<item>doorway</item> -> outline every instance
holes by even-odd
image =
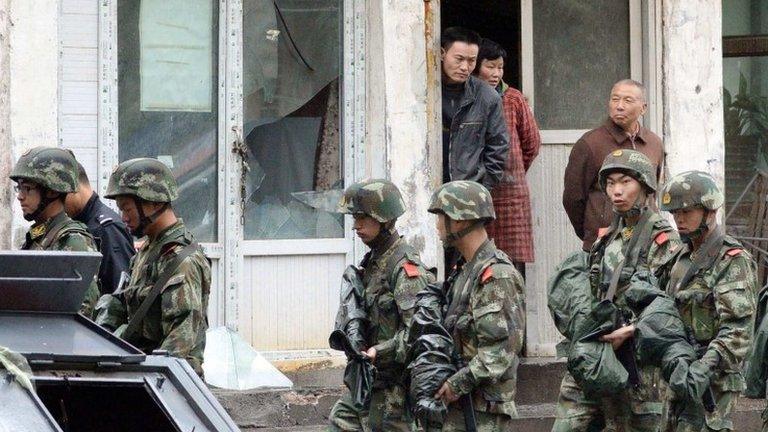
[[[521,89],[521,17],[520,0],[477,0],[470,2],[463,0],[442,0],[441,5],[441,30],[454,26],[461,26],[478,32],[482,37],[487,38],[501,45],[507,52],[504,70],[504,81],[509,85],[517,89]]]

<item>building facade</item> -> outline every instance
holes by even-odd
[[[506,78],[526,94],[542,130],[543,148],[528,175],[532,198],[536,262],[527,266],[527,354],[533,356],[553,355],[558,338],[546,306],[546,279],[556,264],[579,244],[560,205],[564,169],[572,144],[585,132],[604,121],[610,84],[627,76],[647,84],[649,109],[643,123],[665,138],[669,172],[704,168],[722,182],[726,178],[723,115],[722,27],[733,3],[716,0],[551,0],[481,1],[473,8],[453,0],[181,0],[0,0],[0,173],[5,179],[12,163],[29,146],[55,145],[73,149],[100,192],[117,162],[140,156],[156,157],[170,166],[180,183],[181,199],[173,205],[191,227],[213,263],[213,288],[209,314],[210,324],[234,327],[259,350],[309,356],[325,350],[338,303],[338,289],[343,268],[360,259],[365,249],[351,234],[351,221],[331,212],[344,185],[368,177],[386,177],[401,186],[409,208],[398,224],[400,231],[421,250],[426,263],[436,266],[442,254],[427,204],[441,177],[439,33],[445,25],[462,24],[504,41],[512,57]],[[25,226],[9,186],[0,197],[0,246],[13,247],[20,243]],[[747,18],[761,2],[737,0]]]

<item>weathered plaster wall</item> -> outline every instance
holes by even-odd
[[[59,0],[9,0],[12,29],[10,36],[10,120],[12,135],[12,158],[14,162],[22,152],[28,148],[44,145],[51,146],[58,146],[58,59],[59,55],[58,32]],[[22,237],[23,230],[27,225],[21,216],[18,206],[13,205],[13,244],[17,245]]]
[[[11,28],[9,9],[10,9],[10,0],[0,0],[0,180],[5,186],[0,188],[0,249],[10,249],[10,238],[12,214],[10,209],[13,196],[11,187],[4,181],[11,169],[11,135],[10,112],[10,37],[9,33]]]
[[[399,221],[398,228],[422,253],[422,258],[430,267],[442,260],[442,250],[439,246],[433,218],[426,210],[433,190],[439,183],[439,153],[440,138],[439,113],[434,111],[439,102],[438,44],[435,29],[439,27],[439,3],[435,1],[405,2],[398,0],[376,0],[369,8],[369,51],[374,48],[378,51],[368,57],[369,74],[368,105],[370,109],[366,148],[372,174],[382,173],[380,165],[384,164],[384,173],[389,173],[389,178],[401,188],[407,204],[407,212]]]
[[[722,17],[721,0],[688,0],[684,1],[668,0],[663,2],[663,66],[664,140],[668,154],[667,161],[671,175],[687,170],[697,169],[709,172],[722,184],[724,175],[724,150],[722,90]]]

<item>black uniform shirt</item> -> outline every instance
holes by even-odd
[[[94,237],[97,247],[103,256],[99,272],[99,288],[102,294],[113,293],[119,282],[121,272],[128,271],[130,258],[135,254],[132,237],[118,214],[101,201],[96,193],[93,194],[81,212],[72,218],[87,225],[87,229]]]

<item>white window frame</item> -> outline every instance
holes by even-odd
[[[644,83],[649,91],[649,111],[651,106],[655,107],[661,100],[655,92],[657,77],[648,75],[646,71],[655,71],[656,69],[648,68],[649,61],[646,57],[649,48],[655,49],[655,46],[650,46],[644,39],[644,29],[650,21],[647,16],[656,9],[660,9],[653,0],[624,0],[629,2],[630,72],[631,78],[642,82],[645,76],[649,77],[651,82]],[[521,51],[522,90],[528,100],[531,107],[535,111],[535,79],[533,29],[533,0],[521,0]],[[549,129],[540,131],[542,144],[573,144],[589,129]],[[646,120],[652,123],[657,121],[657,112],[649,112],[649,116]],[[652,67],[661,66],[654,63]],[[653,14],[654,20],[657,15]]]
[[[348,185],[365,177],[364,149],[365,123],[365,2],[350,0],[343,0],[342,79],[340,84],[341,130],[341,140],[344,151],[344,184]],[[354,260],[356,243],[351,233],[351,218],[344,217],[344,237],[332,238],[286,239],[243,240],[243,256],[309,255],[326,254],[346,254],[348,264]]]
[[[225,324],[235,329],[237,322],[237,289],[240,285],[240,243],[236,238],[242,230],[240,226],[239,208],[227,205],[232,195],[240,189],[232,186],[235,179],[239,182],[240,165],[226,143],[234,143],[239,137],[237,104],[242,105],[242,83],[238,81],[236,71],[240,64],[238,47],[232,44],[232,36],[228,29],[238,26],[237,20],[229,19],[241,9],[241,2],[221,0],[218,4],[219,10],[218,53],[218,70],[217,173],[217,242],[200,242],[206,255],[218,265],[217,279],[211,282],[219,289],[215,292],[217,298],[210,301],[217,306],[213,315],[217,318],[213,324]],[[98,191],[103,194],[106,190],[109,175],[118,163],[119,113],[118,96],[118,43],[117,0],[99,2],[98,78],[99,82],[98,115]]]
[[[236,330],[238,326],[238,305],[243,283],[243,261],[245,256],[307,255],[320,254],[344,254],[349,264],[359,252],[360,246],[351,235],[351,217],[344,218],[344,237],[331,239],[245,240],[240,202],[242,165],[239,157],[233,150],[243,142],[243,39],[242,0],[218,0],[219,19],[218,54],[218,130],[217,134],[218,174],[218,213],[217,242],[200,243],[208,257],[218,261],[218,279],[212,282],[217,286],[217,313],[220,323]],[[343,0],[343,77],[340,95],[342,139],[344,151],[344,180],[347,185],[365,176],[364,149],[366,108],[365,97],[365,1]],[[105,193],[109,176],[118,162],[118,61],[117,0],[99,1],[98,112],[97,188],[100,193]]]

